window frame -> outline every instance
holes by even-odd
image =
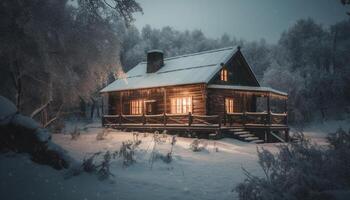
[[[220,80],[226,82],[228,81],[228,69],[224,68],[222,68],[220,72]]]
[[[133,115],[142,115],[144,112],[144,100],[142,99],[133,99],[135,100],[130,100],[130,114]]]
[[[232,97],[225,97],[224,103],[225,107],[225,113],[234,113],[235,107],[234,102],[234,98]]]
[[[171,97],[170,100],[170,114],[185,114],[192,113],[193,111],[193,100],[192,96],[180,96],[178,97]]]

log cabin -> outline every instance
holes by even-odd
[[[104,101],[104,115],[102,121],[102,125],[120,129],[146,131],[165,130],[177,133],[184,133],[194,136],[217,138],[225,136],[232,137],[245,141],[258,143],[280,141],[287,141],[289,137],[287,119],[287,104],[288,94],[268,87],[261,87],[251,68],[244,57],[240,47],[230,47],[173,57],[165,58],[161,50],[152,50],[147,53],[147,60],[140,63],[127,72],[124,78],[117,79],[100,91]]]

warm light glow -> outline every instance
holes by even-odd
[[[186,114],[190,112],[192,112],[192,97],[180,97],[176,98],[171,98],[171,113],[174,114]]]
[[[234,102],[233,98],[225,98],[225,109],[226,113],[234,113]]]
[[[122,67],[118,67],[117,70],[116,74],[115,74],[117,79],[119,79],[124,80],[125,84],[128,84],[127,78],[127,74],[123,71]]]
[[[221,81],[228,81],[228,73],[227,69],[222,69],[220,73],[220,77]]]
[[[131,114],[134,115],[142,114],[143,112],[143,100],[133,100],[130,102],[130,106]]]

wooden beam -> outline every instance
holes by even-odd
[[[163,96],[164,106],[163,110],[164,108],[163,112],[166,113],[167,113],[167,109],[166,111],[167,105],[167,99],[166,92],[166,88],[163,88]]]
[[[270,99],[270,93],[268,93],[267,96],[267,110],[268,114],[267,119],[268,124],[271,124],[271,114]]]
[[[286,114],[285,119],[285,124],[288,125],[288,99],[285,99],[284,104],[285,102],[285,112]]]
[[[188,118],[188,126],[191,126],[193,120],[192,115],[191,111],[190,113],[189,111]]]
[[[122,100],[123,102],[123,94],[124,93],[120,92],[120,115],[123,114],[123,105]]]
[[[104,111],[104,107],[105,95],[104,94],[100,95],[103,97],[101,99],[102,103],[101,101],[102,107],[102,116],[106,113]],[[108,95],[108,94],[107,93],[107,95]]]

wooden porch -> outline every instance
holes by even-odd
[[[166,130],[175,133],[185,133],[191,136],[204,137],[211,138],[232,137],[246,141],[250,141],[258,143],[265,142],[273,142],[277,141],[284,142],[289,140],[289,129],[287,123],[287,113],[259,112],[243,112],[241,113],[229,113],[222,115],[198,115],[190,113],[186,114],[169,114],[165,113],[156,115],[125,115],[121,114],[117,115],[104,115],[102,119],[102,124],[104,127],[108,127],[125,130],[146,131],[161,131]]]

